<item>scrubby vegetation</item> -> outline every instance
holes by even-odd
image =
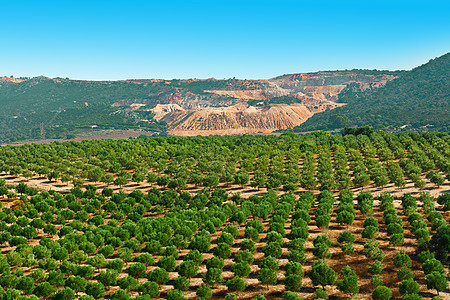
[[[257,81],[233,80],[172,80],[167,82],[159,80],[101,81],[84,81],[59,78],[52,79],[40,76],[15,84],[0,80],[0,98],[2,102],[2,110],[0,114],[0,142],[10,142],[26,140],[53,138],[62,139],[92,130],[95,125],[95,130],[104,129],[141,129],[152,132],[165,133],[167,129],[166,124],[155,121],[146,109],[153,107],[163,99],[178,91],[190,92],[198,94],[205,94],[204,90],[254,89],[259,86]],[[142,102],[148,104],[144,109],[130,110],[126,103],[129,99],[138,103]],[[124,101],[120,107],[112,107],[113,103]]]
[[[260,106],[272,104],[288,104],[301,103],[301,100],[295,97],[287,96],[283,96],[279,97],[274,97],[267,100],[262,101],[260,100],[249,100],[246,102],[250,105],[255,106]]]
[[[264,80],[214,79],[160,80],[86,81],[57,78],[52,79],[40,76],[16,84],[0,78],[0,98],[2,105],[0,116],[0,142],[5,143],[28,140],[71,138],[104,129],[113,130],[130,129],[165,135],[167,131],[167,124],[154,120],[150,110],[158,104],[178,103],[185,108],[212,106],[219,107],[232,105],[244,101],[251,105],[260,106],[274,104],[292,104],[304,102],[315,111],[321,106],[320,96],[313,101],[303,94],[305,86],[315,87],[345,85],[337,100],[348,105],[318,113],[293,130],[298,132],[321,130],[338,130],[348,127],[368,125],[378,130],[389,132],[422,130],[437,131],[449,131],[449,90],[448,79],[450,54],[446,54],[410,71],[347,70],[312,73],[304,79],[302,74],[284,75],[273,79],[279,83]],[[261,96],[238,96],[250,90],[258,90]],[[210,91],[235,91],[230,96]],[[384,87],[379,87],[378,83],[388,80]],[[266,129],[281,130],[284,125]],[[377,76],[386,76],[390,79],[380,80]],[[390,81],[395,76],[399,77]]]

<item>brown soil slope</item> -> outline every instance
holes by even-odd
[[[337,103],[339,93],[349,84],[357,84],[363,89],[383,86],[386,82],[396,77],[392,75],[367,75],[344,71],[342,72],[319,72],[315,73],[286,75],[266,80],[255,81],[257,85],[251,88],[240,86],[227,86],[220,89],[204,89],[202,95],[184,94],[178,90],[170,99],[162,102],[152,109],[157,120],[162,120],[168,124],[170,134],[188,136],[218,134],[244,134],[261,132],[268,133],[276,130],[290,128],[301,124],[314,114],[344,105],[343,103]],[[297,104],[289,105],[277,105],[271,104],[264,106],[269,99],[284,96],[297,98]],[[220,97],[221,102],[207,101],[207,97]],[[252,102],[256,107],[251,106],[246,102],[250,100],[256,100],[261,102]]]
[[[304,105],[299,104],[293,105],[273,105],[261,107],[253,107],[243,103],[228,107],[213,107],[190,111],[183,111],[179,110],[173,111],[165,115],[161,120],[166,122],[169,126],[169,133],[179,135],[194,135],[227,134],[254,133],[261,132],[271,132],[275,129],[282,129],[294,127],[306,121],[313,113],[309,108]]]

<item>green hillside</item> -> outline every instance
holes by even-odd
[[[111,104],[118,101],[130,99],[134,100],[138,99],[145,100],[159,99],[167,93],[179,90],[186,90],[196,94],[200,94],[207,90],[211,90],[216,89],[220,90],[233,89],[250,89],[259,87],[258,83],[253,81],[235,80],[174,80],[168,81],[146,80],[114,81],[86,81],[57,78],[53,79],[41,76],[16,84],[0,84],[0,100],[2,104],[2,110],[0,113],[8,115],[12,114],[35,113],[39,113],[45,111],[55,111],[61,108],[84,107],[85,103],[92,104],[96,104],[100,103]]]
[[[212,90],[235,90],[239,91],[259,89],[266,90],[273,89],[273,84],[269,84],[267,80],[249,80],[231,79],[221,80],[211,79],[163,80],[141,79],[121,81],[93,81],[73,80],[66,78],[49,78],[41,76],[14,83],[0,79],[0,103],[2,107],[0,114],[0,142],[10,142],[54,138],[58,139],[82,135],[88,131],[107,129],[138,129],[147,131],[151,133],[164,133],[168,130],[166,124],[157,122],[153,119],[149,109],[160,103],[167,104],[176,101],[185,103],[187,107],[232,105],[236,101],[243,101],[229,96],[223,96],[205,91]],[[319,72],[309,79],[294,87],[300,89],[306,84],[314,85],[319,84],[344,84],[355,79],[362,82],[374,80],[369,74],[380,75],[391,72],[363,70],[352,70],[350,71],[337,71]],[[266,104],[298,102],[298,98],[288,97],[276,97],[266,101]],[[146,105],[137,109],[129,106],[134,103]],[[283,77],[297,77],[296,73]],[[297,84],[298,80],[288,81]]]
[[[137,117],[125,111],[111,106],[116,101],[130,97],[141,98],[153,91],[152,86],[144,89],[143,85],[131,84],[123,82],[108,83],[70,80],[66,79],[52,79],[40,76],[17,84],[4,84],[0,86],[0,99],[2,106],[0,114],[0,141],[7,142],[47,138],[66,138],[94,125],[104,129],[118,128],[117,129],[142,127],[151,130],[160,131],[164,130],[164,126],[139,122]]]
[[[207,90],[244,90],[261,88],[260,81],[231,79],[225,80],[208,79],[204,80],[172,80],[168,81],[147,79],[139,80],[115,81],[87,81],[39,76],[19,83],[13,83],[9,81],[0,79],[0,103],[2,107],[0,114],[0,142],[9,142],[50,138],[65,138],[69,136],[79,135],[93,126],[97,129],[142,129],[150,132],[165,133],[167,126],[154,120],[148,109],[159,103],[170,103],[172,95],[178,94],[188,101],[192,98],[198,97],[212,104],[230,98],[204,92]],[[131,111],[129,103],[146,103],[145,108]],[[119,107],[111,106],[117,102],[122,102]]]
[[[290,74],[267,80],[212,79],[200,80],[195,79],[181,80],[155,80],[147,79],[120,81],[87,81],[58,78],[53,79],[41,76],[14,83],[0,78],[0,143],[53,138],[65,138],[81,135],[87,131],[107,129],[138,129],[153,133],[164,134],[167,130],[166,124],[155,121],[149,109],[158,104],[183,103],[188,107],[227,106],[243,100],[206,92],[210,90],[262,90],[269,95],[275,91],[274,86],[291,91],[291,95],[270,98],[263,102],[259,100],[248,100],[249,105],[288,104],[300,101],[294,95],[302,91],[305,86],[350,84],[340,93],[338,101],[347,104],[343,107],[317,114],[299,127],[294,128],[295,131],[332,130],[348,127],[368,125],[374,128],[389,131],[422,130],[450,131],[449,112],[450,98],[449,53],[411,71],[346,70],[311,73],[305,79],[303,74]],[[383,87],[361,90],[358,83],[372,86],[386,79],[383,75],[399,77],[389,82]],[[146,105],[141,107],[130,107],[134,103]]]
[[[390,131],[423,130],[429,130],[450,131],[450,52],[410,71],[403,73],[396,79],[387,83],[384,87],[362,91],[355,85],[350,85],[341,93],[339,101],[348,105],[315,115],[300,126],[296,127],[293,131],[328,130],[333,130],[351,126],[359,126],[368,125],[374,128]]]
[[[198,94],[205,89],[225,89],[230,86],[235,85],[242,89],[246,88],[243,84],[232,80],[208,80],[202,81],[174,80],[166,82],[151,80],[143,80],[108,82],[85,81],[57,78],[53,79],[41,76],[18,83],[11,83],[7,81],[0,81],[0,102],[2,106],[0,113],[0,142],[9,142],[50,138],[63,138],[80,134],[95,125],[97,129],[142,129],[152,132],[163,132],[167,130],[165,124],[156,122],[148,111],[141,110],[130,112],[127,106],[115,107],[111,106],[116,102],[121,101],[145,102],[151,105],[164,101],[164,97],[179,90]],[[140,121],[147,118],[150,122]]]

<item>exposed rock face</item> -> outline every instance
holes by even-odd
[[[15,83],[19,83],[24,81],[24,79],[17,78],[5,77],[0,77],[1,80],[4,80],[9,81]]]
[[[222,96],[226,96],[235,98],[243,100],[263,100],[267,99],[266,91],[262,90],[249,90],[239,91],[217,90],[205,90],[205,92],[210,93],[216,94]]]
[[[222,96],[227,96],[243,100],[267,100],[274,97],[278,97],[290,95],[294,92],[292,89],[287,89],[283,88],[269,80],[261,80],[260,83],[265,88],[261,89],[241,90],[205,90],[204,92],[216,94]]]
[[[276,129],[281,129],[290,128],[301,124],[314,114],[307,106],[299,104],[289,105],[277,104],[261,107],[253,107],[243,103],[227,107],[220,108],[212,107],[203,109],[182,111],[178,110],[172,112],[165,115],[161,120],[167,122],[169,126],[169,133],[179,135],[198,135],[221,134],[234,134],[264,132],[270,132]]]
[[[212,86],[222,86],[222,89],[204,89],[201,93],[191,91],[179,86],[174,86],[169,82],[163,82],[166,87],[162,92],[152,95],[151,100],[139,100],[151,105],[156,105],[152,110],[155,114],[155,119],[167,122],[169,129],[169,133],[176,135],[242,134],[246,133],[269,132],[279,129],[291,128],[301,124],[314,114],[328,109],[332,109],[345,104],[336,102],[339,94],[349,83],[356,83],[363,87],[376,87],[384,85],[387,81],[395,78],[391,75],[376,75],[356,74],[346,70],[345,72],[329,72],[305,73],[286,75],[267,80],[257,80],[247,81],[237,80],[229,81],[225,84],[217,84]],[[264,105],[265,101],[282,96],[296,97],[299,103],[290,105],[284,104],[274,104]],[[130,105],[133,101],[126,99],[114,105]],[[257,108],[246,103],[250,100],[259,100]],[[189,80],[182,83],[203,83],[209,81],[195,80]],[[150,84],[150,81],[140,81],[141,84]],[[210,82],[221,82],[211,78]]]
[[[339,93],[347,86],[345,85],[332,85],[328,86],[308,86],[303,88],[302,91],[294,94],[297,98],[301,99],[305,103],[311,104],[316,103],[320,103],[324,101],[337,101]]]
[[[177,112],[179,111],[181,112],[185,110],[177,104],[159,104],[154,108],[150,110],[155,114],[154,117],[157,121],[159,121],[165,116],[173,112]]]
[[[349,71],[347,72],[328,72],[302,73],[282,76],[267,80],[261,80],[260,85],[264,88],[245,90],[205,90],[204,92],[216,94],[222,96],[226,96],[244,100],[267,100],[274,97],[287,96],[292,96],[311,104],[316,104],[325,101],[336,101],[340,92],[350,83],[358,83],[363,89],[371,86],[378,87],[384,85],[386,82],[395,78],[393,75],[375,75],[355,74]]]
[[[126,112],[153,111],[155,120],[167,122],[170,134],[179,135],[216,134],[236,134],[262,132],[270,132],[280,129],[290,128],[301,124],[314,114],[344,105],[338,102],[339,93],[350,84],[355,84],[364,89],[382,86],[396,76],[369,71],[331,71],[327,72],[304,73],[285,75],[266,80],[248,80],[230,79],[226,80],[206,79],[171,80],[139,79],[116,81],[81,81],[58,78],[53,79],[42,76],[33,78],[21,83],[11,78],[0,78],[0,87],[18,86],[11,95],[10,107],[16,101],[14,97],[20,97],[29,90],[36,88],[41,96],[42,91],[52,91],[45,96],[46,104],[63,102],[68,106],[77,103],[95,104],[100,99],[109,99],[108,104]],[[21,99],[32,109],[40,109],[42,101],[30,106],[28,99]],[[85,95],[84,99],[69,98],[81,95]],[[45,84],[44,88],[37,89],[41,84]],[[290,105],[273,103],[295,103]],[[278,97],[288,97],[284,98],[272,99]],[[136,112],[136,119],[140,118]]]

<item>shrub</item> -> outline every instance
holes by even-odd
[[[377,274],[378,275],[374,275],[371,279],[371,284],[376,287],[380,286],[384,283],[383,282],[381,275]]]
[[[277,260],[273,257],[271,256],[267,256],[259,263],[259,267],[262,269],[267,268],[267,269],[278,270],[279,266],[279,264]]]
[[[244,237],[247,238],[248,238],[256,242],[260,241],[259,240],[259,233],[257,229],[253,227],[247,227],[245,230]]]
[[[76,292],[81,292],[85,291],[88,282],[87,281],[87,280],[79,276],[73,276],[75,277],[70,277],[66,280],[65,285],[69,287]]]
[[[93,282],[88,282],[88,283],[85,290],[86,294],[91,296],[96,299],[102,298],[103,297],[105,292],[105,287],[102,285],[104,284]]]
[[[114,293],[110,295],[110,299],[115,300],[127,300],[131,299],[131,298],[126,291],[122,289],[119,289],[114,292]]]
[[[34,290],[34,294],[39,297],[47,298],[48,297],[53,293],[55,292],[55,288],[49,283],[47,282],[43,282],[36,286],[36,287]],[[12,297],[11,299],[13,299]]]
[[[365,227],[361,234],[363,238],[370,239],[372,239],[376,237],[378,232],[378,228],[373,226],[369,226]]]
[[[186,260],[188,261],[183,261],[177,268],[179,275],[189,278],[196,276],[199,268],[197,263],[191,260]]]
[[[241,250],[248,250],[251,252],[257,251],[256,250],[255,242],[253,240],[249,239],[244,239],[241,243]]]
[[[226,232],[222,232],[221,237],[220,235],[217,239],[217,243],[225,243],[231,246],[233,245],[234,237],[232,234]]]
[[[146,265],[149,266],[153,265],[155,264],[155,260],[153,256],[151,254],[147,253],[143,253],[136,257],[135,261]]]
[[[303,277],[304,274],[301,263],[289,261],[284,267],[284,269],[287,277],[288,276],[292,274],[297,275]]]
[[[145,295],[147,295],[153,298],[159,297],[160,296],[159,287],[157,283],[156,282],[148,281],[138,286],[137,290],[140,294]]]
[[[426,260],[422,265],[422,267],[424,271],[425,274],[429,274],[434,271],[436,271],[440,273],[445,274],[445,270],[444,270],[443,266],[440,261],[434,258],[433,258]]]
[[[244,262],[244,261],[250,264],[252,264],[254,260],[253,254],[248,250],[243,250],[245,251],[241,251],[235,254],[234,259],[235,263]]]
[[[207,269],[214,268],[223,269],[224,265],[224,260],[218,257],[212,257],[206,261],[206,265]]]
[[[378,228],[379,225],[377,220],[373,217],[369,217],[364,220],[363,227],[366,228],[368,226],[372,226]]]
[[[214,255],[215,255],[222,258],[227,258],[231,256],[231,249],[229,244],[223,242],[219,242],[217,246],[213,248],[213,251]]]
[[[302,286],[302,277],[301,275],[291,274],[285,277],[284,281],[286,289],[286,290],[291,291],[300,291],[300,290]]]
[[[145,278],[146,274],[146,267],[144,264],[140,263],[134,263],[129,266],[126,271],[129,275],[135,278]]]
[[[213,285],[217,283],[221,283],[223,281],[222,276],[222,270],[217,268],[209,268],[203,277],[203,281],[211,285]]]
[[[26,294],[28,295],[32,293],[34,289],[35,285],[35,281],[30,277],[22,277],[17,283],[16,288],[17,288],[22,291]]]
[[[343,276],[343,280],[338,281],[336,285],[339,290],[345,293],[349,293],[349,294],[353,295],[359,292],[358,280],[358,276],[357,276],[355,271],[354,271],[348,266],[347,266],[341,270],[341,275]]]
[[[285,293],[283,295],[283,300],[301,300],[302,298],[295,293],[294,293],[290,291],[285,291]]]
[[[225,296],[225,300],[236,300],[238,299],[237,295],[233,294],[229,294]]]
[[[399,288],[399,292],[403,295],[405,294],[409,294],[418,293],[419,291],[419,284],[411,278],[409,279],[403,280],[402,282],[398,284]]]
[[[242,277],[246,277],[251,273],[251,269],[249,265],[246,261],[241,262],[237,263],[236,263],[232,265],[232,270],[236,277],[237,276]]]
[[[427,275],[426,278],[427,288],[430,289],[435,289],[438,293],[441,292],[448,287],[448,283],[447,279],[444,274],[441,273],[436,271],[433,271]]]
[[[414,278],[414,276],[410,269],[406,266],[403,267],[397,271],[397,275],[398,279],[402,281],[406,279],[410,279]]]
[[[387,300],[391,299],[392,295],[392,291],[387,287],[383,286],[377,286],[372,293],[372,299],[375,300]]]
[[[232,279],[227,281],[226,285],[229,291],[244,291],[247,286],[244,280],[238,276],[236,276]]]
[[[323,299],[327,300],[329,297],[329,296],[326,290],[325,290],[321,288],[320,288],[316,290],[315,293],[317,297],[317,299]]]
[[[191,241],[188,248],[197,250],[200,252],[204,253],[209,251],[210,249],[210,238],[206,236],[198,235],[191,240]]]
[[[356,238],[352,233],[348,231],[345,231],[340,233],[337,239],[338,243],[352,243],[354,242]]]
[[[174,281],[174,285],[175,289],[182,290],[184,291],[189,289],[190,283],[189,279],[186,277],[182,276],[178,276]]]
[[[437,231],[432,237],[429,243],[430,249],[433,253],[435,253],[436,258],[440,260],[445,263],[449,261],[450,247],[450,225],[446,224],[448,225],[442,226],[437,230]]]
[[[267,285],[272,284],[272,285],[277,283],[277,276],[275,270],[267,268],[262,268],[258,276],[258,280],[263,284]]]
[[[71,300],[75,299],[75,293],[71,288],[67,287],[66,287],[53,294],[51,297],[52,300]]]
[[[372,275],[379,274],[380,274],[383,269],[383,267],[381,261],[377,260],[375,260],[375,262],[369,266],[369,273],[374,274]]]
[[[156,268],[153,272],[149,272],[147,276],[148,280],[153,281],[160,284],[164,284],[168,282],[170,280],[169,275],[169,273],[164,269],[160,268]]]
[[[336,279],[336,274],[333,269],[328,266],[323,260],[319,260],[313,264],[311,272],[309,274],[314,286],[319,285],[323,287],[327,285],[332,285],[335,283]]]
[[[196,295],[203,298],[204,299],[208,299],[212,298],[212,292],[211,288],[205,285],[203,285],[199,287],[196,292]]]
[[[169,272],[174,271],[176,267],[176,262],[174,257],[172,256],[164,256],[159,259],[157,264],[159,267],[164,269],[168,271]]]
[[[262,251],[265,255],[266,256],[272,256],[276,258],[279,258],[282,254],[282,249],[279,243],[275,242],[269,242],[269,243],[265,245],[262,249]]]

